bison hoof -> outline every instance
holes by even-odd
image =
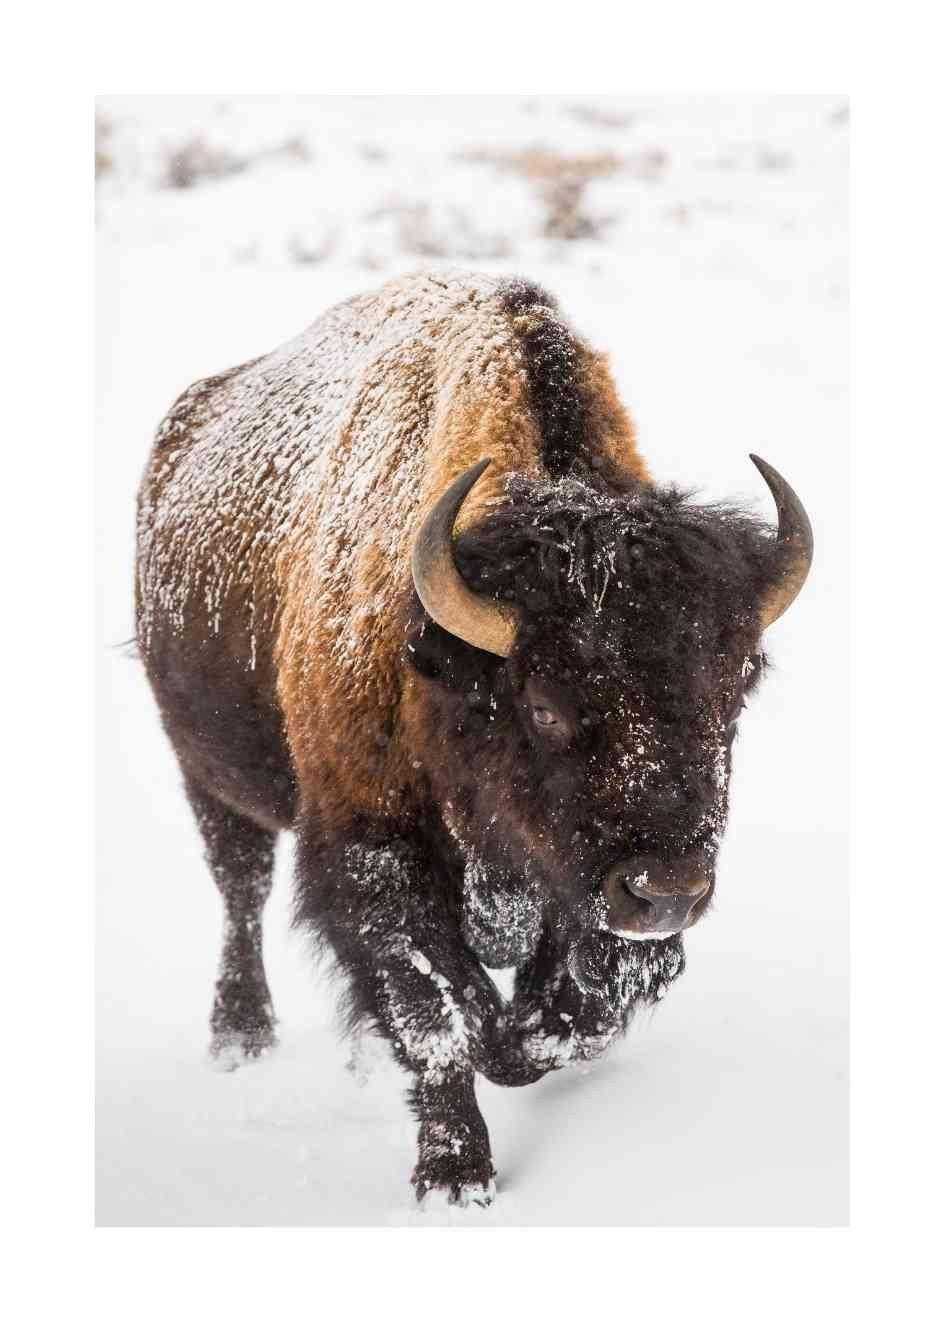
[[[462,1164],[439,1156],[419,1162],[412,1178],[418,1202],[424,1211],[450,1206],[464,1208],[472,1206],[489,1207],[496,1197],[495,1170],[490,1161]]]
[[[434,1212],[449,1208],[489,1207],[494,1201],[496,1196],[496,1187],[494,1179],[490,1179],[486,1182],[479,1182],[470,1184],[428,1187],[421,1193],[421,1187],[417,1185],[417,1194],[420,1207],[423,1212]]]
[[[264,1029],[255,1029],[251,1031],[229,1031],[222,1033],[215,1033],[211,1043],[209,1056],[212,1068],[222,1072],[231,1072],[246,1064],[256,1061],[270,1053],[277,1044],[277,1039],[272,1027]]]

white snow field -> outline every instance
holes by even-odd
[[[97,413],[98,557],[97,1218],[100,1225],[842,1225],[848,1220],[848,879],[847,122],[839,98],[585,98],[103,99],[97,215]],[[735,756],[733,806],[713,913],[687,937],[688,971],[654,1014],[643,1013],[625,1040],[592,1069],[559,1073],[525,1090],[478,1089],[498,1168],[498,1199],[492,1210],[419,1212],[408,1183],[415,1153],[401,1075],[377,1046],[368,1082],[360,1085],[335,1026],[336,987],[288,927],[292,841],[281,842],[277,884],[266,912],[266,959],[282,1040],[273,1056],[229,1075],[212,1072],[204,1059],[222,913],[140,665],[113,646],[132,636],[133,497],[154,429],[176,394],[194,380],[264,352],[298,332],[329,304],[407,269],[443,262],[529,276],[551,289],[576,327],[609,352],[655,476],[773,507],[746,453],[756,451],[782,469],[809,505],[817,547],[809,587],[767,638],[774,669],[745,714]],[[162,185],[168,150],[200,140],[180,161],[243,161],[241,170],[179,189]]]

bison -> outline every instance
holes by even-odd
[[[279,831],[296,834],[295,917],[344,974],[349,1025],[365,1024],[384,1037],[411,1078],[409,1098],[419,1126],[415,1194],[488,1205],[496,1189],[488,1133],[474,1094],[475,1074],[512,1087],[597,1056],[623,1033],[636,1006],[658,1001],[685,967],[681,933],[704,916],[713,898],[716,857],[727,814],[732,744],[742,706],[766,668],[761,636],[798,595],[812,560],[812,529],[798,496],[770,465],[752,455],[778,506],[778,533],[736,506],[702,504],[650,477],[605,359],[569,328],[549,294],[528,281],[435,271],[402,278],[335,306],[283,347],[188,388],[160,425],[138,496],[135,636],[225,910],[223,948],[211,1019],[213,1055],[232,1066],[273,1046],[275,1020],[261,954],[261,920]],[[514,996],[502,998],[488,970],[515,967]]]

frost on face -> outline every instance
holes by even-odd
[[[680,939],[639,942],[625,941],[615,934],[602,934],[572,946],[567,959],[567,968],[521,1020],[522,1050],[527,1060],[544,1070],[553,1070],[577,1063],[586,1063],[598,1058],[625,1029],[636,1006],[660,1001],[672,981],[682,973],[684,961]],[[582,994],[574,1015],[556,1009],[567,978]]]
[[[683,943],[677,934],[662,938],[634,939],[609,931],[602,922],[598,932],[573,947],[568,956],[568,971],[582,992],[602,1005],[607,1016],[619,1016],[630,1010],[636,1002],[653,1002],[664,997],[670,983],[684,971]]]
[[[682,941],[675,935],[666,940],[629,941],[600,925],[571,944],[556,971],[539,987],[525,987],[514,1003],[524,1058],[543,1071],[594,1061],[624,1032],[637,1006],[657,1003],[684,969]]]

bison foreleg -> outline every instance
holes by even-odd
[[[463,944],[456,915],[415,847],[401,838],[366,844],[363,839],[333,844],[307,844],[305,831],[299,832],[298,918],[327,941],[349,981],[353,1020],[366,1020],[389,1041],[399,1062],[414,1078],[408,1097],[418,1122],[418,1162],[412,1179],[419,1199],[436,1190],[453,1203],[490,1203],[494,1195],[494,1172],[487,1129],[475,1099],[474,1074],[486,1064],[502,1007],[495,989],[482,967]]]
[[[262,910],[270,891],[275,841],[274,834],[220,802],[195,783],[188,781],[187,792],[204,840],[207,861],[224,904],[224,940],[211,1017],[211,1055],[228,1070],[267,1051],[275,1042],[273,1009],[262,958]]]
[[[509,1033],[517,1038],[521,1056],[541,1073],[596,1058],[624,1031],[636,1005],[655,1003],[684,968],[684,955],[679,939],[638,943],[604,931],[596,932],[572,944],[560,944],[553,934],[545,932],[533,959],[519,970],[509,1018]]]

